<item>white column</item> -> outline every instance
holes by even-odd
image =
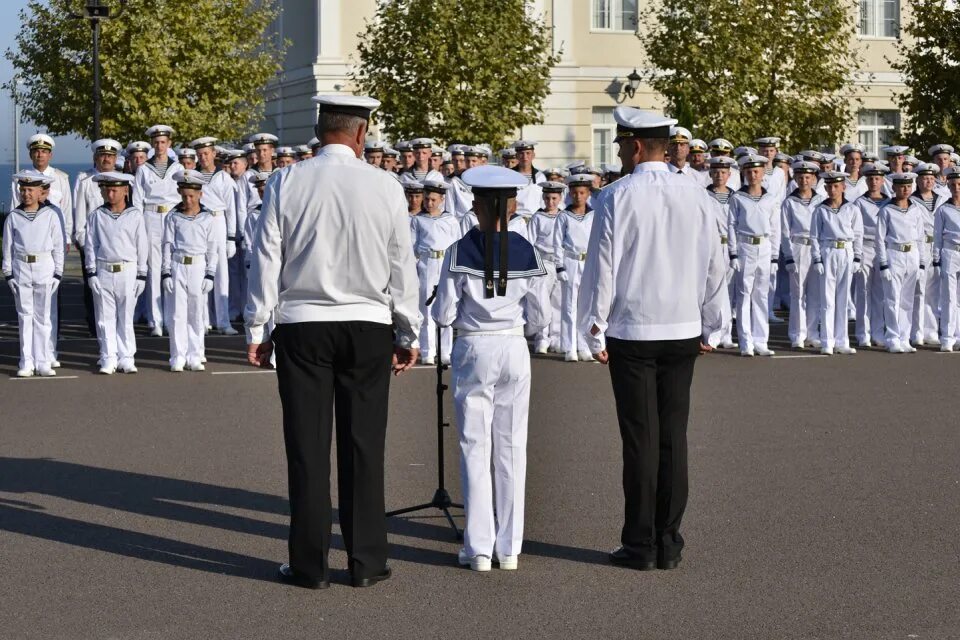
[[[318,61],[325,59],[341,59],[341,0],[315,0],[315,8],[317,43],[316,49]]]

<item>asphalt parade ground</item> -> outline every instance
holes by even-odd
[[[370,589],[351,589],[341,539],[334,539],[332,588],[310,592],[274,582],[276,567],[286,559],[286,481],[275,374],[245,366],[242,338],[209,337],[207,372],[173,374],[167,371],[167,339],[140,336],[136,375],[97,376],[95,345],[80,322],[79,280],[67,277],[63,286],[62,367],[54,379],[17,379],[16,319],[8,290],[0,291],[0,639],[359,638],[782,638],[947,639],[960,637],[960,521],[960,357],[929,350],[906,356],[866,350],[854,356],[823,357],[786,350],[783,325],[775,327],[777,357],[745,359],[729,352],[703,356],[697,366],[689,431],[691,494],[683,531],[687,544],[679,570],[639,572],[608,565],[605,553],[617,545],[622,514],[620,446],[607,370],[599,364],[566,364],[553,356],[534,358],[525,541],[519,571],[478,574],[456,566],[457,543],[438,511],[390,519],[392,580]],[[386,464],[388,509],[429,501],[436,484],[434,370],[424,366],[395,379],[391,392]],[[456,431],[446,431],[447,483],[455,499],[460,497]]]

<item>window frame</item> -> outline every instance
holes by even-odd
[[[636,34],[639,26],[640,0],[636,1],[636,7],[633,18],[634,25],[632,29],[617,28],[613,26],[605,27],[596,25],[597,7],[599,3],[603,3],[607,8],[606,12],[608,24],[614,25],[615,17],[619,12],[621,26],[623,23],[623,4],[624,0],[591,0],[590,7],[590,32],[604,34]]]
[[[879,154],[883,146],[880,141],[882,132],[891,132],[894,136],[898,134],[900,130],[901,120],[901,114],[899,110],[895,109],[860,109],[857,114],[857,138],[859,142],[861,132],[870,132],[873,139],[874,148],[868,148],[867,151]],[[880,116],[878,116],[882,112],[892,113],[896,114],[895,123],[891,126],[886,126],[879,124]],[[873,124],[865,125],[860,124],[860,120],[864,113],[874,114]]]
[[[896,4],[895,35],[888,36],[881,34],[885,23],[883,16],[884,3],[888,0],[860,0],[859,5],[857,24],[857,37],[861,40],[890,41],[896,41],[900,39],[902,20],[902,2],[899,0],[893,0]],[[872,26],[874,33],[870,34],[864,33],[862,29],[863,25],[862,16],[864,3],[869,3],[873,5],[874,18]]]

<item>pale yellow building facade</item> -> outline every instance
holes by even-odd
[[[615,160],[612,111],[621,101],[638,107],[659,108],[662,100],[642,83],[632,99],[622,93],[628,76],[635,68],[642,74],[644,67],[643,47],[636,35],[637,14],[649,8],[649,0],[529,0],[530,11],[543,17],[553,36],[553,47],[562,57],[551,73],[550,92],[544,103],[544,124],[524,128],[518,135],[538,141],[537,166],[556,166],[579,158],[598,164]],[[366,20],[374,15],[376,0],[283,0],[284,10],[276,25],[277,36],[291,40],[283,71],[270,90],[265,129],[276,133],[285,144],[300,144],[311,137],[316,111],[309,97],[319,92],[351,92],[346,73],[356,61],[356,46]],[[887,62],[897,56],[896,45],[901,23],[908,19],[909,3],[898,0],[860,0],[857,37],[848,45],[860,49],[865,65],[854,73],[855,82],[863,87],[862,104],[851,103],[852,137],[876,152],[898,131],[900,119],[895,94],[904,88],[900,75]]]

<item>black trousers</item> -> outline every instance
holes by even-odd
[[[277,357],[277,375],[282,406],[291,517],[289,540],[289,563],[295,570],[319,579],[329,578],[328,556],[332,523],[330,488],[332,432],[336,424],[338,477],[339,518],[350,569],[356,578],[367,578],[384,572],[388,552],[384,498],[384,445],[387,420],[393,337],[391,325],[358,322],[309,322],[278,325],[273,335]]]
[[[78,249],[80,258],[83,287],[83,297],[85,312],[85,320],[90,334],[93,338],[98,336],[95,316],[95,310],[92,291],[89,285],[87,272],[86,268],[85,253],[83,249]]]
[[[625,501],[625,518],[620,540],[627,551],[643,560],[656,560],[658,552],[662,558],[671,559],[678,557],[683,546],[683,539],[679,531],[688,496],[687,442],[686,437],[692,378],[700,344],[699,338],[665,341],[630,341],[608,338],[609,367],[623,446],[623,486]]]

